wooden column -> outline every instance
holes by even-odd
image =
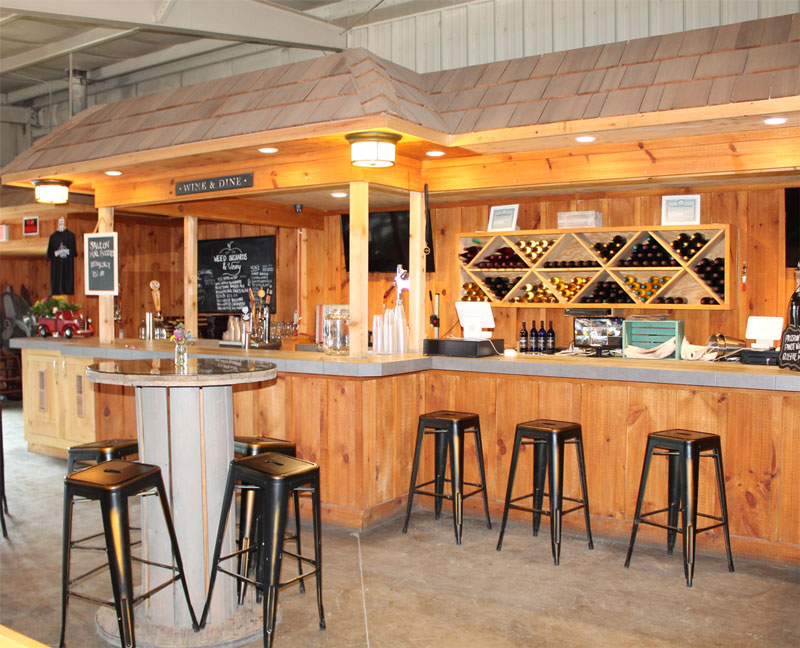
[[[369,183],[364,181],[355,181],[350,183],[350,223],[349,238],[350,260],[349,281],[350,357],[357,358],[365,357],[368,349],[368,242],[369,220]]]
[[[192,332],[194,336],[198,336],[198,316],[197,293],[198,261],[197,255],[198,245],[198,219],[194,216],[186,216],[184,220],[184,319],[185,327]]]
[[[410,226],[409,231],[409,276],[410,284],[407,298],[409,309],[409,351],[413,353],[421,353],[425,329],[425,270],[426,266],[425,251],[425,233],[426,217],[423,193],[411,191],[409,197]]]
[[[102,295],[98,297],[99,301],[98,306],[98,332],[100,343],[111,343],[114,339],[114,295]],[[106,233],[113,232],[114,228],[114,207],[102,207],[98,209],[98,218],[97,233]]]

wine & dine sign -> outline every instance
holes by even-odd
[[[175,183],[175,196],[230,190],[251,187],[253,186],[253,172],[193,180],[181,181]]]

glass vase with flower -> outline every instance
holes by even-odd
[[[188,347],[192,340],[192,335],[191,331],[186,329],[182,321],[174,327],[172,336],[169,339],[175,343],[175,363],[176,369],[181,370],[186,368],[188,356]]]

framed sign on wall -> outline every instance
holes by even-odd
[[[115,231],[107,233],[90,233],[84,234],[84,278],[86,295],[118,295],[118,235]]]

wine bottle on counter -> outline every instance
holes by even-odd
[[[795,272],[796,284],[796,289],[790,298],[789,311],[789,324],[793,326],[800,326],[800,261]]]
[[[540,352],[546,352],[546,337],[547,333],[544,327],[544,322],[542,319],[541,323],[540,328],[537,334],[538,341],[537,344],[537,350]]]
[[[555,332],[553,328],[553,322],[549,320],[549,327],[546,332],[545,347],[546,352],[551,353],[555,353]]]
[[[519,335],[519,352],[523,354],[528,353],[528,343],[529,339],[528,332],[526,328],[526,321],[523,321],[521,329]]]

